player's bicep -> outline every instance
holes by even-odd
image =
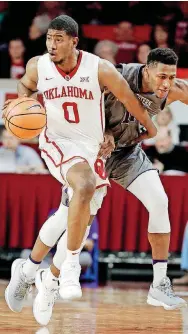
[[[27,64],[26,67],[26,71],[24,75],[20,80],[21,83],[27,88],[32,91],[37,91],[38,74],[37,67],[37,62],[39,58],[40,57],[35,57],[31,59],[30,59]]]
[[[127,82],[111,63],[105,60],[106,61],[100,61],[99,68],[99,81],[101,86],[103,87],[107,87],[109,91],[113,93],[122,103],[126,103],[127,98],[130,96],[132,97],[133,94]]]
[[[32,80],[26,73],[20,80],[21,84],[22,84],[28,89],[33,92],[37,91],[37,83]]]

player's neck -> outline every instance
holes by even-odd
[[[80,53],[79,50],[75,49],[73,53],[68,57],[67,58],[62,64],[58,64],[58,67],[64,71],[65,73],[69,74],[76,66],[78,61],[79,53]]]

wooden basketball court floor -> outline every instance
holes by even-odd
[[[36,293],[35,289],[32,295],[30,295],[27,301],[26,306],[21,313],[14,313],[9,310],[4,300],[4,292],[7,282],[5,281],[0,281],[0,334],[67,334],[133,334],[137,333],[148,334],[188,334],[188,309],[170,311],[166,311],[162,308],[150,306],[146,304],[146,300],[149,284],[147,283],[141,283],[113,282],[104,287],[94,288],[89,287],[83,289],[83,298],[77,301],[71,302],[56,301],[52,318],[47,327],[42,327],[37,324],[32,314],[32,300]],[[188,299],[188,289],[184,288],[183,292],[178,289],[178,294],[182,295],[186,295],[185,299]]]

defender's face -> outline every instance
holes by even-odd
[[[157,97],[161,98],[161,99],[166,97],[174,83],[174,81],[176,77],[177,66],[175,65],[168,65],[160,63],[158,63],[154,66],[149,66],[148,69],[148,78],[150,86],[152,90],[156,95]]]
[[[49,29],[47,33],[46,46],[51,59],[54,63],[62,63],[72,54],[73,50],[77,45],[78,41],[78,38],[67,35],[63,30],[59,30]]]

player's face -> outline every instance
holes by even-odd
[[[157,63],[157,65],[153,66],[147,68],[149,85],[153,92],[161,99],[166,97],[174,83],[174,81],[176,77],[176,73],[177,69],[176,65],[168,65],[160,63]]]
[[[63,30],[59,30],[49,29],[47,33],[46,46],[51,59],[54,63],[62,63],[72,54],[73,50],[77,45],[78,41],[78,38],[67,35]]]

